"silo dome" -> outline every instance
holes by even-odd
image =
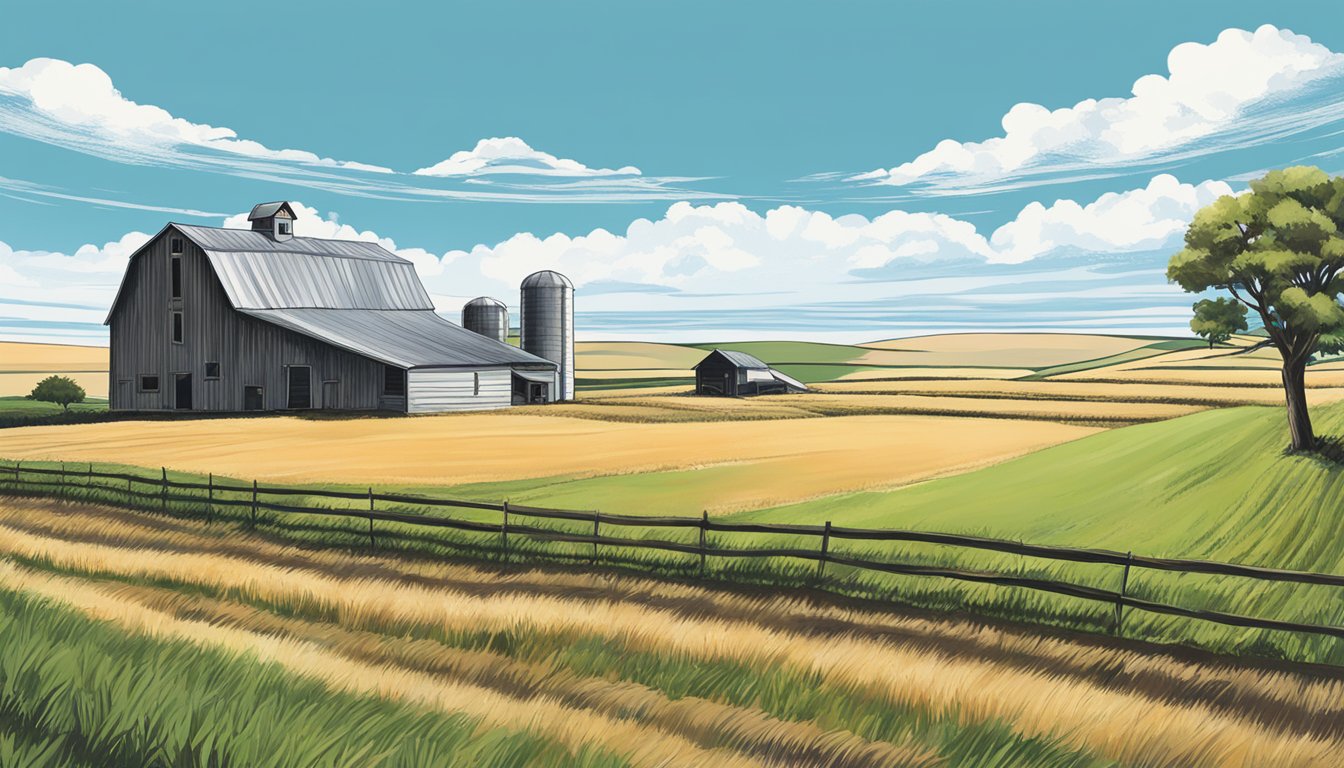
[[[555,363],[559,366],[556,400],[572,400],[574,396],[574,344],[573,285],[568,278],[554,271],[544,270],[528,276],[521,284],[520,346],[525,351]]]
[[[462,326],[466,329],[501,342],[506,342],[509,331],[509,315],[507,307],[503,302],[489,297],[478,297],[466,303],[462,309]]]
[[[567,277],[557,272],[549,270],[544,270],[532,274],[525,278],[520,287],[525,290],[531,288],[547,287],[566,288],[573,291],[573,284]]]

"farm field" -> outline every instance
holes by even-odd
[[[225,764],[255,764],[262,755],[327,756],[339,763],[376,765],[1073,766],[1311,766],[1344,760],[1344,681],[1326,674],[1116,641],[840,602],[820,595],[789,596],[603,574],[444,563],[292,546],[222,523],[214,526],[72,503],[0,500],[0,624],[7,638],[0,655],[6,667],[29,659],[43,674],[5,677],[0,702],[22,716],[5,722],[2,748],[16,754],[67,752],[76,766],[182,753],[209,742]],[[78,718],[42,703],[77,674]],[[141,673],[129,679],[108,655],[132,659]],[[174,716],[185,707],[195,713],[189,724]],[[231,690],[229,698],[210,694],[216,684]]]
[[[0,457],[116,463],[215,473],[270,482],[345,483],[447,486],[542,478],[551,482],[605,476],[636,479],[649,473],[682,473],[710,481],[673,496],[642,495],[631,504],[650,511],[691,510],[755,508],[861,488],[885,487],[978,466],[1093,433],[1097,427],[1057,423],[910,415],[669,423],[602,421],[522,412],[475,414],[413,419],[367,418],[345,420],[270,418],[260,432],[257,419],[127,422],[0,429]]]
[[[104,347],[38,344],[0,341],[0,397],[21,396],[28,394],[38,381],[54,373],[70,377],[82,386],[90,397],[106,398],[108,383],[106,372],[108,365],[108,350]]]

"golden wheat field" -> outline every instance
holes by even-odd
[[[90,397],[106,398],[108,385],[106,372],[108,365],[108,348],[65,345],[54,345],[0,341],[0,397],[27,395],[40,380],[54,373],[70,377],[82,386]]]
[[[290,417],[268,418],[262,431],[256,419],[126,422],[0,429],[0,457],[81,462],[111,462],[205,472],[277,482],[367,482],[446,485],[537,477],[613,475],[734,465],[774,479],[758,485],[740,502],[753,507],[851,490],[893,486],[960,469],[979,466],[1093,433],[1097,428],[1059,423],[939,417],[913,415],[667,423],[643,423],[569,418],[521,413],[489,413],[405,419],[312,420]]]
[[[1344,762],[1344,681],[1223,658],[1186,657],[1089,638],[843,604],[822,597],[784,596],[587,573],[426,562],[292,547],[231,528],[55,502],[5,501],[0,508],[0,588],[46,599],[127,633],[245,655],[336,691],[372,695],[494,726],[521,729],[575,750],[597,746],[636,766],[778,766],[1126,764],[1152,766],[1319,766]]]

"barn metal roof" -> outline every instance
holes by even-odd
[[[768,370],[769,366],[765,363],[757,358],[746,353],[729,350],[715,349],[707,359],[715,354],[722,356],[732,364],[740,368],[760,370]],[[703,359],[696,367],[705,362]]]
[[[218,228],[173,223],[173,226],[206,251],[241,251],[287,253],[306,253],[319,256],[369,259],[401,263],[411,263],[372,242],[339,240],[305,237],[295,237],[280,241],[275,240],[266,233],[252,230]]]
[[[555,364],[511,346],[467,330],[441,317],[431,310],[394,311],[387,310],[294,308],[290,309],[242,309],[242,313],[387,364],[405,368],[443,366],[509,365],[519,364],[555,368]]]
[[[215,251],[206,249],[206,254],[233,306],[238,309],[274,309],[297,308],[409,310],[433,310],[433,304],[410,262],[394,262],[321,256],[310,254],[243,251]]]

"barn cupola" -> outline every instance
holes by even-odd
[[[248,218],[252,225],[252,230],[263,232],[276,241],[287,241],[293,237],[293,228],[296,217],[288,202],[280,201],[259,204],[254,206]]]

